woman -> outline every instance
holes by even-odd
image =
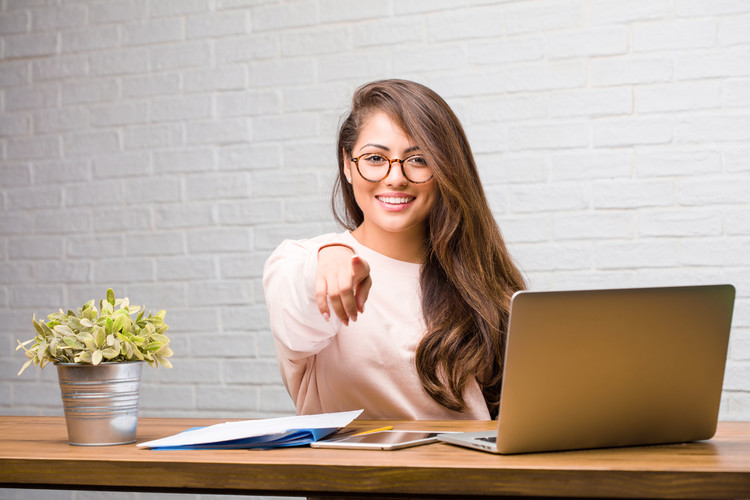
[[[337,150],[339,173],[333,193],[334,215],[348,232],[324,235],[308,240],[283,242],[269,258],[264,269],[264,285],[282,378],[300,414],[364,409],[363,419],[486,419],[497,416],[504,340],[511,295],[524,287],[524,279],[512,261],[488,205],[467,139],[457,118],[440,96],[420,84],[402,80],[383,80],[364,85],[354,94],[351,111],[340,127]]]

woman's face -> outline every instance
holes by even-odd
[[[376,247],[372,242],[395,237],[414,237],[423,242],[426,220],[436,197],[435,179],[419,184],[412,183],[404,176],[400,162],[394,162],[386,178],[378,182],[369,182],[360,175],[354,162],[345,156],[344,173],[351,182],[356,202],[364,214],[364,220],[357,232],[371,242],[361,241],[367,246]],[[419,147],[387,114],[381,111],[375,111],[365,120],[352,151],[352,157],[356,158],[365,153],[377,153],[390,159],[403,159],[420,152]]]

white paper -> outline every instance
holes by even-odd
[[[232,422],[227,422],[197,429],[185,431],[172,436],[137,444],[136,446],[153,448],[162,447],[184,446],[222,442],[231,440],[284,433],[292,430],[340,428],[345,427],[360,415],[363,409],[353,411],[263,419]]]

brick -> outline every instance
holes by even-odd
[[[183,134],[182,127],[177,124],[165,124],[161,125],[142,125],[133,127],[129,127],[124,131],[123,138],[124,149],[129,150],[152,149],[160,149],[172,146],[177,146],[183,143]],[[147,168],[149,164],[148,160],[143,166]]]
[[[123,237],[115,235],[114,236],[104,235],[99,236],[93,235],[87,235],[83,236],[71,236],[66,239],[66,243],[65,252],[68,257],[77,258],[94,258],[98,259],[110,257],[122,257],[124,253]]]
[[[525,61],[538,61],[545,58],[546,52],[545,41],[542,36],[532,36],[516,39],[512,38],[488,41],[480,40],[473,42],[469,45],[468,60],[473,63],[493,65]]]
[[[309,199],[295,199],[286,201],[284,207],[284,220],[291,223],[310,222],[315,222],[326,219],[331,212],[329,199],[325,198],[313,198]],[[260,222],[276,222],[279,220],[269,217],[270,220]]]
[[[295,3],[293,7],[289,5],[278,5],[260,6],[252,10],[251,23],[253,32],[268,31],[274,31],[285,28],[299,27],[315,25],[319,22],[319,10],[318,3],[310,0],[303,0]]]
[[[644,181],[626,180],[603,180],[593,182],[593,205],[595,209],[620,209],[675,205],[677,195],[673,181],[667,180],[648,180]]]
[[[159,45],[155,45],[150,48],[150,58],[153,69],[159,71],[189,68],[197,68],[209,66],[211,62],[211,50],[208,42],[204,41],[197,42],[185,42],[163,46]]]
[[[183,309],[176,306],[169,309],[166,319],[170,327],[170,333],[175,332],[188,333],[197,332],[201,334],[208,332],[215,332],[219,323],[219,318],[218,311],[213,307],[208,308],[199,305],[188,309]],[[192,346],[192,337],[190,344]]]
[[[716,44],[717,23],[712,19],[692,19],[690,20],[678,20],[673,22],[647,23],[636,24],[631,27],[633,51],[640,52],[692,49],[710,47]]]
[[[185,138],[188,143],[197,145],[201,144],[218,145],[247,142],[250,137],[250,122],[245,118],[239,118],[235,119],[228,119],[209,121],[188,122],[185,126]]]
[[[548,58],[553,59],[581,57],[604,56],[626,54],[629,48],[628,30],[622,26],[612,27],[595,28],[584,30],[578,30],[568,33],[554,33],[547,36]]]
[[[206,12],[209,10],[208,0],[161,0],[156,4],[150,4],[150,14],[155,17],[164,16],[175,16],[189,14],[194,14]]]
[[[253,364],[254,360],[247,359],[256,357],[255,339],[253,335],[243,334],[228,334],[226,335],[216,335],[194,336],[191,340],[191,345],[193,352],[197,353],[199,357],[213,357],[222,359],[220,370],[217,370],[220,374],[222,380],[232,383],[234,379],[225,373],[228,362],[234,367],[235,363],[238,364],[248,365]],[[228,357],[238,357],[243,359],[237,362],[225,360]]]
[[[202,172],[214,170],[214,154],[211,149],[184,148],[179,150],[158,152],[153,153],[153,165],[155,173],[184,172]]]
[[[185,248],[184,237],[181,233],[175,232],[163,232],[159,233],[147,233],[129,234],[125,242],[124,249],[127,255],[132,256],[151,256],[180,255],[185,253]]]
[[[551,93],[549,97],[549,111],[551,117],[606,116],[632,114],[634,107],[633,93],[630,89],[623,87],[616,87],[618,88],[592,89],[563,91]]]
[[[248,32],[250,26],[249,15],[235,12],[222,12],[220,13],[212,13],[199,16],[191,16],[187,18],[186,32],[188,39],[195,38],[213,38],[231,35],[242,34]]]
[[[221,321],[225,328],[231,331],[263,331],[269,329],[268,312],[265,303],[248,305],[237,305],[229,307],[222,307],[221,312]]]
[[[675,57],[674,66],[674,77],[679,80],[690,80],[708,78],[735,77],[750,76],[750,50],[727,50],[695,53],[691,53],[689,57],[681,55]]]
[[[34,269],[37,276],[44,276],[46,282],[66,284],[71,283],[86,283],[91,281],[91,263],[88,262],[64,260],[56,261],[42,261],[34,263]]]
[[[178,369],[166,369],[158,371],[159,384],[198,384],[202,385],[211,384],[218,384],[222,382],[221,377],[222,376],[221,369],[222,363],[217,360],[203,358],[199,359],[179,359]]]
[[[205,227],[212,226],[214,222],[213,212],[211,204],[190,203],[189,205],[181,204],[172,204],[162,205],[155,208],[154,213],[155,226],[162,229],[191,228]]]
[[[209,280],[217,278],[216,265],[211,257],[170,256],[172,257],[156,259],[156,272],[155,276],[157,280],[177,281],[198,280]]]
[[[139,403],[139,416],[147,416],[147,412],[166,409],[171,410],[179,410],[182,416],[186,410],[194,410],[196,406],[196,389],[194,386],[170,384],[142,384]],[[173,364],[178,366],[179,360],[173,360]],[[180,372],[179,368],[174,368],[174,371]],[[160,417],[164,413],[159,413]]]
[[[147,208],[130,207],[126,210],[119,208],[107,208],[107,204],[103,204],[93,211],[94,226],[96,230],[105,232],[112,231],[122,231],[123,226],[129,229],[127,231],[143,231],[151,229],[151,211]]]
[[[118,94],[118,83],[114,80],[95,79],[95,80],[62,84],[62,104],[67,105],[88,103],[95,102],[110,101],[114,100]]]
[[[557,243],[550,245],[535,245],[521,244],[516,246],[515,256],[520,266],[525,272],[534,271],[552,271],[586,269],[591,267],[592,263],[590,244],[586,243]]]
[[[196,400],[196,408],[200,410],[236,410],[245,411],[258,410],[259,395],[257,387],[230,387],[206,385],[197,395]]]
[[[696,16],[733,14],[741,12],[747,12],[747,5],[740,0],[725,0],[714,2],[703,2],[697,1],[683,2],[675,6],[675,12],[680,16]]]
[[[719,211],[701,209],[689,210],[677,210],[639,211],[638,218],[638,235],[643,236],[666,237],[664,236],[685,237],[708,236],[719,236],[722,232],[722,217]]]
[[[558,183],[553,185],[532,185],[526,186],[520,185],[511,187],[511,208],[514,213],[536,212],[566,210],[580,210],[588,207],[590,194],[583,186],[571,183]]]
[[[550,62],[545,62],[513,67],[508,69],[507,78],[507,88],[509,92],[533,91],[559,89],[582,87],[587,81],[587,71],[586,64],[581,61]]]
[[[89,114],[88,110],[82,107],[68,107],[52,109],[38,110],[33,113],[34,131],[41,134],[85,129],[89,127]]]
[[[629,146],[643,144],[663,144],[671,142],[674,135],[674,124],[670,118],[629,118],[627,119],[616,119],[596,122],[593,128],[593,143],[595,147]]]
[[[93,276],[96,281],[104,283],[114,283],[147,282],[153,281],[155,277],[154,264],[149,259],[134,259],[126,258],[117,260],[100,259],[93,265]]]
[[[460,108],[461,102],[457,102],[454,97],[477,97],[497,94],[505,92],[506,88],[506,76],[504,71],[492,70],[486,70],[479,73],[465,72],[448,75],[435,80],[435,82],[427,82],[429,86],[447,100],[459,118],[463,120],[462,115],[464,114]],[[336,106],[336,110],[344,106]]]
[[[677,83],[645,86],[640,86],[635,90],[637,112],[642,113],[695,110],[709,108],[718,108],[721,104],[721,86],[719,82],[708,81],[704,82]]]
[[[665,57],[614,57],[606,58],[592,59],[590,63],[590,78],[593,86],[607,86],[664,82],[670,81],[674,73],[672,59]]]
[[[12,263],[0,262],[0,281],[6,285],[17,284],[25,284],[34,282],[34,268],[31,262],[14,262]]]
[[[722,105],[727,108],[745,107],[750,105],[750,79],[742,79],[738,80],[725,80],[722,84]]]
[[[28,308],[43,307],[55,310],[63,303],[63,285],[37,285],[18,285],[13,287],[9,296],[9,306],[12,308]]]
[[[750,15],[740,15],[723,18],[721,19],[718,26],[718,35],[720,44],[726,46],[738,44],[745,44],[750,43]]]
[[[247,84],[247,80],[246,69],[242,66],[236,65],[207,69],[200,69],[193,71],[188,71],[183,74],[184,88],[186,92],[200,92],[216,90],[240,90],[245,88]],[[219,99],[223,98],[224,94],[216,96]]]
[[[122,185],[119,181],[100,181],[95,183],[73,184],[64,186],[66,206],[72,207],[87,206],[91,207],[96,206],[107,207],[124,199],[124,193]]]
[[[724,154],[724,161],[725,167],[728,172],[750,172],[750,164],[747,163],[748,154],[750,154],[750,149],[746,148],[730,149],[725,147]]]
[[[67,135],[63,137],[63,149],[67,157],[73,157],[103,155],[111,154],[121,150],[119,134],[115,132],[101,131],[94,131]]]
[[[91,74],[95,76],[106,76],[136,74],[142,74],[149,71],[149,55],[147,49],[141,48],[131,48],[127,49],[112,50],[100,53],[94,53],[90,56]]]
[[[681,143],[702,143],[711,142],[744,141],[750,140],[750,115],[711,115],[703,116],[694,114],[689,117],[682,119],[675,129],[675,139]]]
[[[584,2],[576,0],[572,1],[545,0],[539,2],[515,4],[507,9],[506,16],[507,30],[508,34],[515,34],[573,28],[585,26],[586,20],[586,6]]]
[[[728,204],[732,203],[739,204],[747,203],[747,194],[750,189],[750,180],[745,176],[716,176],[707,179],[703,178],[679,180],[676,182],[679,202],[684,205],[698,206]]]
[[[466,66],[467,58],[466,50],[461,45],[443,44],[435,44],[417,52],[410,48],[398,48],[394,50],[393,61],[393,71],[397,74],[410,72],[429,71],[436,67],[459,68]],[[372,71],[361,68],[360,57],[355,61],[342,61],[348,64],[353,64],[352,76],[369,76]],[[382,56],[376,67],[382,68]],[[372,60],[377,59],[377,53],[372,53]],[[367,60],[363,59],[362,64]],[[380,69],[381,74],[384,69]]]
[[[156,99],[151,102],[151,118],[153,122],[172,121],[181,121],[195,119],[204,119],[210,117],[211,113],[211,101],[209,97],[204,95],[192,95],[188,97],[171,97]]]
[[[532,216],[515,216],[503,217],[499,222],[500,228],[505,239],[508,244],[523,243],[545,242],[549,241],[551,234],[551,221],[548,215],[540,216],[530,215]]]
[[[314,174],[307,172],[301,172],[292,176],[288,176],[284,183],[279,182],[280,173],[274,172],[269,173],[263,172],[252,173],[251,184],[251,191],[253,196],[274,197],[278,196],[289,197],[293,197],[317,193],[317,178]]]
[[[253,134],[254,139],[261,141],[266,141],[290,139],[297,139],[317,136],[318,132],[318,121],[316,115],[312,113],[297,113],[293,114],[286,114],[275,116],[261,116],[252,118]]]
[[[31,214],[27,213],[4,213],[2,218],[0,218],[0,235],[8,236],[9,235],[15,235],[24,236],[33,223],[33,218]]]
[[[54,159],[61,157],[60,140],[54,136],[33,136],[28,138],[22,137],[8,139],[6,143],[6,159],[11,160],[31,160]]]
[[[61,39],[61,51],[67,53],[76,53],[94,51],[99,51],[118,47],[120,37],[117,25],[91,25],[80,28],[61,31],[60,35]],[[92,15],[95,9],[95,6],[91,6]]]
[[[25,136],[30,134],[32,126],[32,121],[29,113],[11,113],[0,115],[0,137]]]
[[[349,46],[349,37],[347,32],[342,30],[338,27],[332,27],[310,29],[300,32],[293,32],[285,33],[280,36],[281,42],[281,50],[282,56],[290,57],[303,56],[317,56],[323,54],[340,52]]]
[[[286,390],[283,386],[264,386],[260,388],[260,409],[265,412],[269,412],[269,416],[283,416],[295,414],[294,405]]]
[[[620,212],[609,211],[605,212],[581,213],[554,215],[552,223],[554,240],[580,239],[585,240],[612,239],[631,239],[635,233],[636,223],[636,214],[632,212]]]
[[[635,21],[654,20],[659,20],[672,17],[673,11],[671,2],[667,0],[632,0],[626,3],[616,0],[599,0],[589,6],[589,20],[592,25],[617,24],[623,24]]]
[[[509,127],[508,145],[511,150],[550,149],[585,147],[590,145],[591,130],[589,124],[578,122],[571,123],[559,123],[548,125],[521,125]]]
[[[46,85],[32,85],[24,87],[18,87],[8,88],[5,92],[5,111],[13,111],[31,109],[43,109],[55,107],[59,99],[59,93],[56,85],[44,84]]]
[[[90,23],[95,24],[118,23],[146,18],[148,11],[148,5],[147,0],[111,0],[109,1],[95,3],[90,6]]]
[[[149,172],[149,160],[148,155],[135,153],[125,153],[117,155],[110,155],[104,158],[98,158],[93,160],[93,169],[95,178],[108,178],[129,177],[133,176],[144,175]]]
[[[223,65],[235,63],[245,64],[246,62],[261,59],[266,59],[279,56],[280,50],[280,44],[278,37],[265,34],[253,34],[248,35],[222,38],[215,41],[215,56],[217,65]]]
[[[397,17],[399,18],[387,17],[389,18],[358,22],[351,38],[351,44],[355,47],[379,47],[400,44],[408,42],[416,42],[423,39],[424,35],[424,31],[413,17]]]
[[[485,123],[471,124],[467,124],[464,129],[472,149],[475,154],[490,153],[508,150],[509,135],[508,128],[504,123],[494,121]]]
[[[310,238],[323,233],[320,225],[316,224],[306,223],[302,224],[264,225],[254,228],[255,236],[255,250],[274,250],[284,239],[301,239]]]
[[[122,79],[122,93],[123,97],[133,97],[137,98],[150,97],[155,97],[165,95],[172,95],[178,93],[180,86],[180,79],[178,75],[169,73],[165,74],[151,74],[145,77],[143,76],[130,77]]]
[[[251,250],[252,234],[249,230],[217,228],[217,229],[194,230],[188,233],[187,238],[187,246],[189,254],[217,253],[236,252],[243,252]]]
[[[252,200],[248,201],[226,202],[219,203],[217,209],[217,216],[218,222],[222,225],[253,225],[262,223],[277,222],[282,222],[282,208],[283,204],[281,200],[263,200],[261,201]],[[228,196],[222,196],[221,199],[226,199]]]
[[[265,386],[274,384],[279,385],[283,384],[276,359],[255,359],[250,362],[246,359],[244,360],[225,360],[222,366],[222,371],[223,379],[229,384],[252,384]]]
[[[272,61],[265,61],[259,62],[251,61],[249,67],[250,87],[269,87],[287,85],[300,85],[313,83],[315,79],[315,72],[313,61],[308,59],[300,60],[294,60]],[[325,58],[321,58],[321,64]]]
[[[56,234],[64,235],[72,233],[77,234],[89,232],[92,230],[92,218],[89,210],[75,210],[67,209],[65,210],[50,210],[36,211],[33,215],[33,227],[35,232],[39,234],[51,235]]]
[[[243,173],[220,173],[222,174],[198,175],[190,176],[187,180],[186,191],[188,200],[214,200],[218,199],[225,200],[235,198],[248,198],[250,190],[250,180],[248,175]]]
[[[166,19],[158,19],[125,24],[121,28],[123,45],[154,45],[166,42],[173,42],[183,40],[185,36],[185,24],[183,19],[177,18],[168,18]]]
[[[174,309],[186,307],[187,301],[186,286],[178,283],[137,283],[128,286],[127,291],[132,303],[144,306],[146,311],[151,311],[156,312],[162,309],[167,310],[167,319],[168,325],[171,320],[171,313]]]
[[[83,5],[67,4],[46,8],[35,9],[31,10],[32,18],[31,29],[34,31],[44,31],[61,30],[78,27],[86,24],[87,20],[87,7]]]
[[[281,111],[281,101],[277,93],[265,91],[261,92],[246,91],[242,92],[236,92],[224,93],[216,97],[216,105],[218,116],[223,117],[244,116],[257,116],[277,113]]]
[[[623,178],[632,176],[633,166],[633,155],[630,151],[598,149],[581,152],[554,152],[550,158],[550,178],[555,181],[560,180],[577,180],[586,181],[591,179],[614,178]]]
[[[736,238],[729,240],[722,238],[706,238],[704,239],[695,239],[685,240],[681,246],[680,252],[679,264],[683,266],[709,266],[732,267],[746,267],[750,265],[750,256],[746,250],[747,246],[750,242],[747,238]]]
[[[720,172],[722,168],[721,154],[717,151],[705,150],[680,150],[666,149],[668,150],[636,151],[636,172],[639,177],[662,176],[698,175],[715,174]]]
[[[666,267],[675,266],[679,252],[678,240],[642,240],[627,242],[602,242],[595,245],[593,255],[594,264],[597,268],[606,269],[616,269]]]
[[[30,12],[25,10],[23,11],[18,11],[4,12],[0,13],[0,35],[3,35],[25,33],[29,30],[30,24]]]
[[[516,122],[522,120],[547,118],[549,111],[549,97],[541,94],[524,94],[498,97],[477,98],[472,100],[468,107],[468,112],[472,123],[483,122],[495,122],[499,120]]]
[[[425,16],[427,23],[427,39],[431,41],[437,41],[456,40],[476,38],[496,38],[505,35],[505,13],[508,9],[503,5],[496,6],[486,6],[461,9],[449,9]],[[412,19],[412,24],[418,27],[419,23]]]
[[[59,259],[63,254],[63,240],[61,237],[43,236],[37,236],[30,237],[10,238],[7,243],[8,255],[11,260],[22,260]]]
[[[3,37],[4,41],[4,57],[8,59],[22,58],[55,55],[58,49],[58,41],[55,33],[37,33],[30,34],[8,35]]]
[[[31,63],[28,61],[16,61],[0,60],[0,85],[4,88],[12,87],[22,85],[27,85],[30,81],[30,69]]]
[[[245,256],[228,256],[220,258],[219,262],[220,268],[220,276],[222,279],[255,278],[261,278],[264,264],[269,255],[267,252],[255,252]]]
[[[32,71],[34,81],[59,80],[78,78],[85,78],[88,74],[88,62],[86,58],[80,55],[75,55],[71,56],[61,56],[32,61]]]

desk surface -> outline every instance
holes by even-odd
[[[695,498],[750,498],[750,422],[720,422],[716,436],[710,441],[672,445],[502,456],[489,454],[440,443],[394,451],[344,450],[313,449],[306,447],[259,451],[239,450],[182,451],[146,450],[130,445],[99,447],[69,446],[63,417],[32,417],[0,416],[0,487],[251,494],[308,495],[331,494],[389,495],[419,497],[490,495],[501,496]],[[174,434],[191,427],[219,423],[213,419],[139,419],[138,442],[142,442]],[[397,429],[459,430],[493,429],[496,423],[484,421],[390,422]],[[383,426],[384,422],[357,422],[357,426]]]

